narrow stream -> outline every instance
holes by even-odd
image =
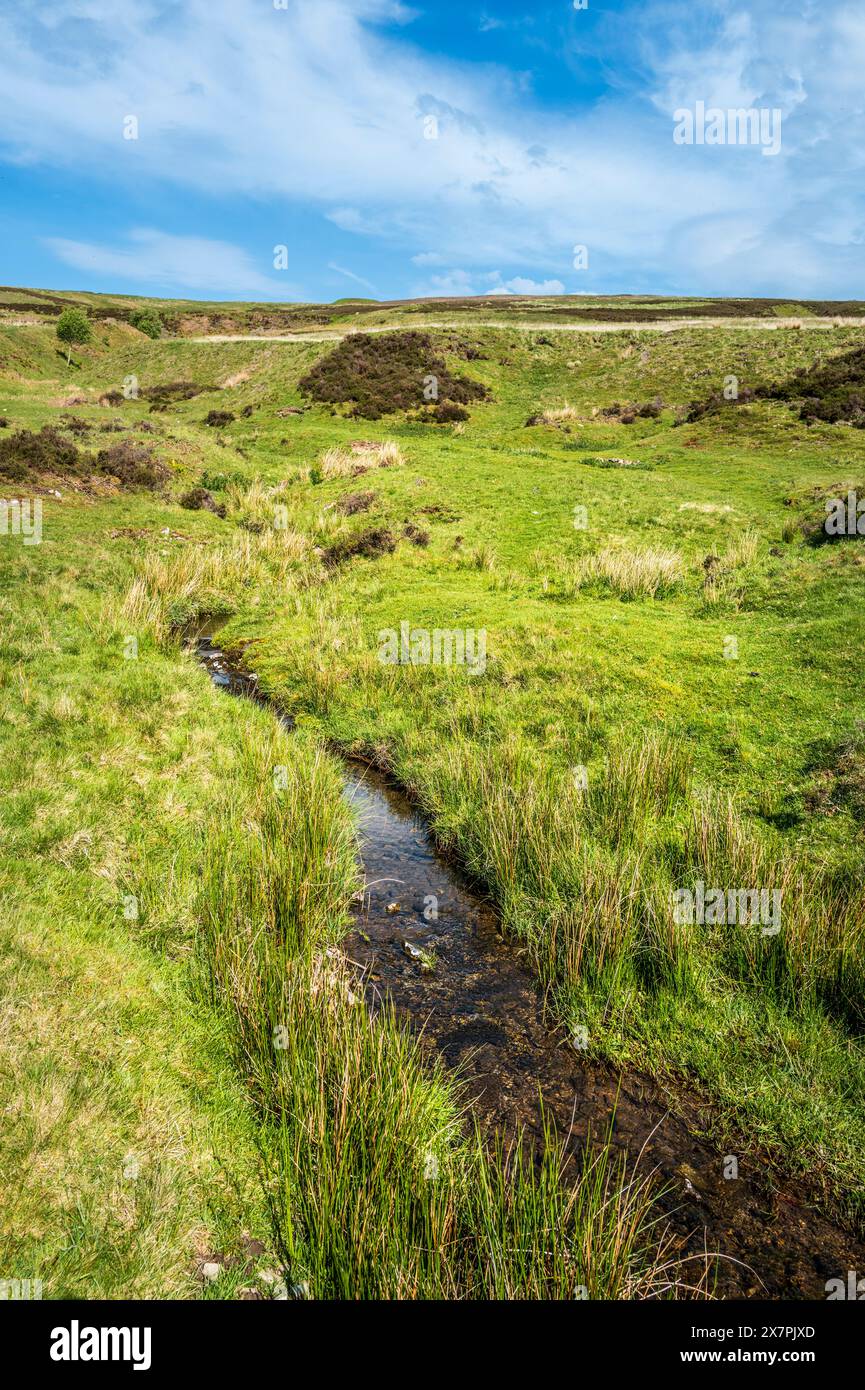
[[[659,1203],[677,1240],[679,1257],[720,1254],[714,1288],[718,1297],[826,1298],[825,1281],[865,1267],[865,1245],[809,1206],[800,1180],[769,1187],[760,1159],[738,1151],[738,1178],[725,1178],[725,1156],[702,1137],[710,1123],[708,1107],[687,1090],[666,1091],[659,1081],[632,1069],[624,1072],[588,1059],[545,1017],[539,993],[511,946],[502,938],[496,911],[436,849],[427,827],[407,798],[374,769],[345,758],[345,794],[356,813],[366,890],[344,948],[347,957],[364,969],[368,1002],[387,997],[421,1034],[423,1044],[459,1070],[473,1107],[484,1125],[512,1138],[522,1129],[537,1146],[543,1142],[540,1105],[577,1156],[588,1141],[611,1137],[643,1174],[653,1171],[664,1191]],[[238,670],[208,636],[197,638],[197,654],[218,686],[265,703],[253,678]],[[683,1267],[683,1282],[699,1277],[701,1257]]]

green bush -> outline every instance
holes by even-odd
[[[67,366],[70,362],[72,345],[84,344],[90,341],[92,336],[92,329],[86,312],[82,309],[75,307],[69,307],[60,314],[57,323],[56,332],[58,340],[67,345]]]
[[[161,336],[163,328],[162,320],[158,312],[153,308],[137,311],[130,317],[130,324],[153,339],[157,339]]]
[[[335,348],[317,361],[299,383],[299,389],[315,401],[328,404],[350,404],[352,416],[373,419],[395,412],[424,407],[430,398],[424,392],[434,378],[438,413],[446,406],[465,404],[489,398],[488,390],[482,383],[452,374],[427,334],[415,332],[394,332],[375,337],[359,333],[350,334]],[[432,418],[468,418],[467,413],[449,417],[439,413]]]

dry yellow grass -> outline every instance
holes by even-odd
[[[540,412],[536,418],[544,424],[555,424],[580,419],[579,410],[566,402],[560,407],[553,407],[547,408]]]
[[[350,446],[348,450],[340,447],[331,447],[324,452],[319,461],[319,469],[325,479],[351,476],[361,469],[366,469],[398,466],[404,462],[404,457],[398,443],[392,439],[378,442],[363,442]]]
[[[681,555],[673,549],[661,547],[656,548],[634,549],[607,547],[592,555],[583,558],[576,567],[573,579],[575,591],[597,581],[627,598],[653,598],[662,596],[676,587],[684,579],[685,567]]]
[[[739,536],[722,556],[712,553],[704,562],[703,597],[707,605],[731,604],[738,607],[744,595],[744,572],[753,565],[759,554],[760,538],[756,533],[748,531]]]
[[[222,546],[203,546],[178,549],[164,556],[148,554],[144,558],[123,603],[122,612],[133,633],[139,628],[150,629],[159,643],[165,641],[172,629],[194,613],[224,611],[229,597],[250,586],[276,581],[285,586],[291,582],[292,574],[311,550],[308,539],[294,530],[272,525],[260,532],[246,531]]]

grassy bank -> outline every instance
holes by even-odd
[[[858,432],[842,426],[805,428],[792,410],[762,401],[682,427],[674,412],[734,369],[744,381],[786,376],[814,355],[796,332],[708,334],[704,329],[651,342],[633,334],[569,347],[478,332],[469,368],[494,394],[455,432],[394,421],[363,425],[315,410],[286,421],[273,418],[270,401],[304,401],[291,387],[320,348],[249,348],[252,377],[237,390],[257,414],[230,427],[230,438],[253,456],[265,482],[233,500],[232,516],[249,534],[269,534],[280,507],[298,562],[292,583],[257,585],[228,633],[253,644],[247,657],[270,689],[316,731],[387,766],[419,798],[440,837],[492,891],[543,980],[554,988],[565,1025],[586,1027],[593,1051],[700,1082],[715,1099],[718,1141],[750,1146],[806,1176],[843,1208],[856,1207],[862,1137],[862,837],[844,757],[861,703],[860,546],[813,550],[798,527],[826,490],[856,481]],[[786,925],[780,939],[720,928],[685,931],[671,919],[671,892],[699,881],[782,891]],[[419,630],[486,631],[489,659],[482,677],[455,667],[381,664],[381,635],[406,623]],[[619,400],[661,398],[661,414],[627,426],[601,414]],[[402,462],[382,469],[348,446],[359,435],[398,442]],[[526,426],[539,407],[571,402],[558,422]],[[385,532],[396,545],[365,556],[364,536]],[[586,529],[573,527],[578,506],[589,515]],[[846,330],[835,330],[833,348],[848,345]]]
[[[387,1015],[371,1021],[336,950],[358,880],[353,829],[336,767],[308,737],[286,735],[269,712],[220,697],[171,635],[170,624],[216,577],[225,603],[255,588],[290,582],[298,557],[290,537],[253,537],[190,567],[191,546],[142,542],[141,531],[161,538],[171,508],[158,497],[136,492],[104,501],[49,499],[42,545],[7,544],[4,565],[4,1043],[4,1168],[13,1195],[4,1217],[1,1254],[10,1278],[42,1278],[45,1297],[227,1297],[273,1290],[273,1271],[294,1297],[622,1297],[667,1291],[676,1278],[645,1187],[630,1180],[602,1153],[577,1181],[552,1142],[540,1171],[514,1154],[492,1156],[463,1118],[454,1081],[423,1066],[416,1046]],[[167,565],[178,579],[173,611],[146,607],[150,583]],[[189,517],[204,548],[213,519]],[[206,1262],[222,1267],[214,1283],[201,1283]],[[275,786],[273,768],[286,768],[287,785]]]
[[[45,1297],[188,1297],[200,1290],[200,1267],[206,1261],[233,1259],[245,1267],[248,1242],[259,1241],[273,1252],[259,1179],[256,1128],[232,1063],[229,1032],[217,1014],[196,1006],[194,826],[206,824],[213,783],[238,751],[239,729],[230,712],[205,698],[185,663],[144,650],[138,661],[124,660],[99,589],[110,589],[111,552],[88,545],[85,530],[73,556],[49,539],[38,551],[4,548],[3,639],[2,967],[3,985],[2,1143],[5,1196],[2,1229],[3,1276],[42,1279]]]
[[[5,806],[47,899],[38,912],[46,946],[81,932],[57,844],[78,874],[75,904],[107,902],[102,937],[172,986],[176,1008],[208,1036],[212,1063],[241,1107],[181,1089],[182,1102],[228,1118],[230,1147],[265,1179],[246,1190],[295,1286],[318,1295],[568,1293],[583,1285],[602,1297],[636,1291],[650,1277],[641,1204],[605,1203],[600,1172],[569,1192],[551,1153],[545,1173],[502,1172],[458,1126],[459,1099],[447,1077],[423,1072],[414,1049],[387,1018],[373,1028],[334,955],[355,879],[350,826],[323,740],[362,752],[393,772],[425,808],[436,834],[489,889],[568,1028],[586,1028],[590,1053],[640,1065],[711,1097],[717,1139],[801,1176],[836,1209],[861,1214],[862,1100],[863,844],[856,717],[862,706],[862,542],[814,548],[802,528],[828,492],[859,483],[859,432],[844,425],[805,425],[787,404],[763,399],[682,424],[684,408],[733,373],[743,381],[773,381],[857,341],[855,330],[679,330],[668,335],[600,334],[548,341],[504,328],[435,336],[451,370],[480,380],[491,394],[452,429],[404,416],[366,423],[306,400],[298,387],[324,345],[153,342],[111,326],[73,368],[77,405],[44,328],[7,329],[2,409],[18,427],[56,423],[71,410],[91,428],[85,446],[109,423],[152,448],[171,473],[161,492],[46,496],[43,545],[4,544],[16,619],[6,671],[19,792]],[[299,717],[290,741],[265,711],[218,699],[171,645],[172,626],[217,611],[267,688]],[[782,932],[674,920],[670,894],[699,882],[782,892]],[[402,627],[487,634],[485,666],[382,663],[381,643]],[[98,395],[133,375],[143,387],[191,380],[201,391],[154,413],[146,396],[99,408]],[[39,779],[27,774],[35,746],[71,805],[54,839],[40,829]],[[196,482],[208,488],[226,515],[181,509],[179,499]],[[148,1055],[186,1035],[156,1010]],[[115,903],[131,892],[142,914],[130,925]],[[241,1201],[228,1226],[259,1229]],[[203,1223],[206,1204],[193,1184],[187,1204]],[[220,429],[203,423],[214,408],[235,416]],[[278,764],[291,774],[278,794],[270,771]],[[50,1075],[48,1042],[36,1062]]]

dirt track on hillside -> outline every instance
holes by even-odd
[[[465,332],[480,328],[490,328],[508,332],[615,333],[649,332],[668,333],[687,328],[712,328],[772,331],[782,328],[800,328],[804,330],[831,330],[836,327],[856,326],[865,329],[865,319],[852,317],[840,318],[803,318],[751,319],[727,318],[698,318],[643,322],[593,322],[566,324],[542,322],[529,324],[480,320],[466,321],[429,320],[413,322],[410,327],[417,330],[440,329]],[[320,332],[280,334],[217,334],[192,337],[186,340],[197,343],[257,342],[317,342],[338,341],[349,334],[360,332],[368,334],[403,331],[409,326],[402,322],[380,326],[348,326]]]

